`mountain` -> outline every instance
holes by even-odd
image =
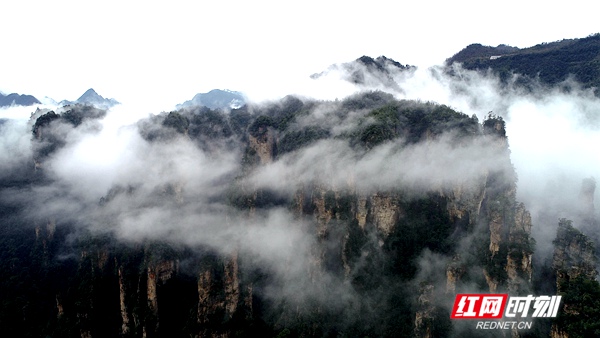
[[[245,97],[240,93],[235,91],[214,89],[206,93],[198,93],[190,100],[184,102],[184,103],[177,105],[177,110],[186,107],[203,106],[212,109],[234,109],[242,107],[245,103]]]
[[[227,111],[196,106],[151,116],[138,122],[131,138],[137,143],[122,146],[134,153],[103,177],[109,168],[103,158],[97,160],[102,169],[82,174],[77,165],[71,174],[52,169],[76,159],[65,157],[63,149],[79,144],[83,135],[97,136],[94,120],[104,117],[105,111],[80,104],[64,112],[38,111],[32,119],[31,160],[37,167],[16,167],[0,183],[5,188],[0,194],[0,319],[2,336],[142,336],[269,337],[296,336],[317,337],[335,335],[393,337],[474,336],[474,329],[450,322],[448,308],[456,293],[552,293],[537,288],[532,262],[535,252],[530,213],[516,198],[516,176],[511,161],[504,120],[490,113],[482,123],[445,105],[398,99],[381,92],[365,92],[336,102],[311,101],[290,96],[266,105],[241,107]],[[581,285],[594,285],[594,249],[587,238],[562,221],[557,236],[554,262],[545,284],[568,293],[569,305],[581,296]],[[577,316],[569,316],[554,331],[579,332]],[[103,182],[110,182],[100,196],[89,191]],[[540,321],[538,329],[550,333],[552,321]],[[95,159],[95,153],[83,153],[84,158]],[[586,195],[594,195],[588,181]]]
[[[471,44],[450,58],[445,61],[449,67],[456,63],[460,63],[466,69],[485,71],[489,69],[505,83],[513,81],[513,74],[521,75],[517,82],[526,87],[532,88],[534,80],[538,80],[545,86],[570,86],[565,81],[571,78],[577,81],[585,88],[594,89],[596,95],[600,95],[600,33],[591,35],[585,38],[564,40],[548,43],[544,43],[531,47],[521,49],[504,45],[500,45],[496,47],[483,46],[479,44]],[[453,72],[450,67],[449,72]]]
[[[312,79],[317,79],[331,75],[339,74],[345,80],[360,86],[364,86],[368,88],[382,86],[394,89],[399,90],[399,85],[394,81],[394,76],[404,72],[409,73],[417,68],[413,66],[405,65],[384,56],[380,56],[374,59],[368,56],[363,56],[353,61],[341,64],[334,64],[324,71],[310,75]]]
[[[41,102],[31,95],[13,93],[6,95],[0,93],[0,107],[7,107],[12,105],[29,106],[36,104],[41,104]]]
[[[117,100],[110,98],[111,99],[105,98],[98,94],[94,89],[90,88],[82,95],[75,101],[70,101],[64,100],[58,103],[63,106],[67,105],[71,105],[79,103],[79,104],[90,105],[100,108],[107,109],[116,105],[120,103]]]
[[[0,234],[0,336],[5,337],[554,337],[596,337],[600,329],[599,281],[600,224],[595,206],[596,180],[590,177],[582,180],[579,198],[564,207],[569,220],[553,209],[559,195],[572,196],[568,191],[543,188],[543,201],[529,210],[517,194],[519,183],[511,152],[511,127],[526,127],[528,138],[537,143],[544,116],[516,125],[491,112],[481,118],[438,102],[401,99],[384,91],[362,90],[355,95],[330,101],[287,96],[278,101],[232,107],[229,99],[209,108],[203,95],[193,104],[168,112],[152,114],[124,128],[104,128],[105,109],[79,103],[56,110],[37,109],[27,124],[0,123]],[[521,323],[533,323],[532,329],[479,330],[478,321],[450,319],[456,294],[507,294],[511,296],[560,296],[557,318],[514,318]],[[413,68],[384,57],[363,57],[314,76],[344,75],[359,88],[399,86],[403,75],[411,76]],[[471,45],[452,62],[507,58],[521,51],[509,46],[490,47]],[[568,139],[568,132],[552,129],[552,137]],[[98,93],[88,91],[80,100],[93,100]],[[531,103],[527,94],[510,100]],[[466,98],[477,100],[487,87]],[[545,110],[555,101],[541,100]],[[453,88],[465,96],[468,87]],[[528,309],[549,305],[540,301]],[[576,102],[588,108],[578,95]]]

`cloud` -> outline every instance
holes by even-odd
[[[6,177],[8,175],[17,168],[26,164],[31,159],[30,132],[30,127],[26,120],[0,120],[0,178]],[[33,162],[29,162],[29,166],[33,166]]]
[[[407,144],[404,140],[400,139],[385,143],[368,151],[353,149],[347,140],[323,140],[296,152],[282,156],[279,160],[258,168],[249,179],[254,186],[282,191],[291,193],[300,186],[307,186],[313,184],[354,189],[363,193],[371,193],[393,189],[399,189],[409,191],[433,191],[472,181],[478,181],[488,172],[495,170],[513,170],[508,165],[502,147],[495,146],[495,139],[482,136],[471,139],[467,142],[460,143],[450,134],[445,134],[439,138],[414,144]]]
[[[240,178],[244,142],[237,148],[218,143],[208,151],[184,134],[150,142],[140,135],[138,120],[157,121],[156,128],[164,128],[149,106],[120,105],[112,109],[103,118],[86,120],[76,128],[67,123],[56,123],[50,126],[66,143],[45,159],[42,168],[47,180],[33,187],[4,190],[1,196],[26,205],[26,213],[33,219],[56,219],[86,231],[110,233],[123,242],[161,241],[193,248],[207,248],[224,256],[239,254],[252,266],[273,273],[262,293],[274,302],[291,301],[304,305],[313,302],[346,314],[354,314],[360,293],[338,272],[328,270],[326,251],[341,253],[343,240],[334,230],[327,239],[317,236],[317,221],[313,215],[298,216],[285,207],[257,208],[251,212],[232,207],[227,195],[234,185],[276,191],[289,203],[299,187],[317,185],[342,189],[355,189],[362,195],[394,189],[417,194],[483,181],[487,172],[495,171],[512,172],[512,167],[499,140],[479,134],[462,139],[450,131],[413,143],[404,138],[384,142],[369,149],[351,144],[346,136],[359,124],[368,125],[374,122],[362,108],[341,112],[343,101],[318,103],[304,106],[308,111],[290,124],[289,129],[298,131],[314,125],[327,131],[330,137],[281,155],[273,162],[257,167],[246,177]],[[533,234],[538,243],[536,255],[549,257],[558,217],[577,217],[581,180],[600,173],[600,160],[594,156],[599,139],[600,101],[587,91],[575,88],[569,93],[540,87],[538,92],[528,94],[516,87],[502,87],[496,77],[456,68],[460,77],[449,77],[437,67],[406,73],[392,73],[399,87],[389,91],[396,97],[444,103],[459,111],[483,119],[490,110],[506,119],[510,155],[519,179],[517,195],[534,216]],[[24,119],[12,119],[0,125],[0,168],[10,172],[32,159],[31,124]],[[417,276],[407,284],[413,286],[420,281],[433,280],[438,290],[444,290],[444,270],[451,257],[426,250],[417,256]],[[343,97],[360,89],[334,77],[308,81],[306,86],[317,84],[322,98]],[[466,253],[473,237],[460,242],[456,250]],[[375,238],[367,238],[374,251],[381,248]],[[475,276],[479,271],[473,267],[465,273]],[[375,291],[365,303],[381,296]]]
[[[519,75],[513,75],[506,85],[502,85],[499,79],[491,73],[476,72],[464,69],[457,63],[451,67],[456,76],[449,76],[444,70],[444,66],[435,66],[428,68],[420,68],[410,73],[397,74],[394,78],[401,90],[385,89],[399,98],[443,103],[470,116],[475,115],[482,121],[490,111],[501,116],[506,120],[506,130],[513,163],[519,179],[517,197],[533,213],[533,234],[538,243],[538,254],[545,256],[551,254],[552,246],[551,242],[555,235],[558,219],[564,217],[575,219],[580,218],[579,195],[582,179],[590,177],[597,177],[600,172],[600,161],[595,154],[600,135],[600,99],[593,95],[593,90],[585,89],[569,78],[560,87],[570,89],[550,88],[531,80],[532,91],[528,91],[516,85]],[[429,165],[416,160],[414,166],[424,168],[423,174],[428,173],[435,179],[437,173],[428,171]],[[442,164],[445,154],[443,150],[433,163]],[[454,150],[446,154],[454,156],[460,155]],[[423,160],[427,158],[424,152],[425,157],[415,156]],[[344,78],[343,74],[338,77],[340,81]]]
[[[226,257],[239,253],[252,268],[259,268],[272,274],[272,279],[264,292],[266,297],[277,302],[288,299],[300,302],[308,298],[323,304],[334,301],[333,296],[324,290],[349,290],[345,285],[314,264],[313,256],[316,243],[312,219],[300,219],[287,209],[275,208],[257,211],[250,217],[247,210],[240,210],[230,205],[227,194],[240,170],[241,151],[218,142],[208,151],[203,150],[189,137],[178,134],[172,138],[149,142],[142,137],[137,124],[130,124],[131,120],[121,115],[125,112],[120,108],[99,119],[86,120],[76,127],[61,120],[54,120],[42,133],[58,135],[64,140],[64,144],[44,159],[40,170],[46,178],[37,185],[16,187],[3,191],[1,195],[3,202],[18,203],[24,206],[23,216],[33,224],[54,219],[59,226],[71,225],[76,233],[113,234],[119,241],[136,243],[158,241],[200,250],[210,250]],[[32,135],[30,128],[15,128],[11,125],[11,134],[2,139],[2,146],[15,150],[14,141],[29,149],[28,155],[31,160]]]

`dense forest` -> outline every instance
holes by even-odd
[[[562,86],[566,91],[576,84],[566,80],[574,80],[585,89],[593,89],[596,95],[600,95],[598,88],[600,88],[600,34],[594,34],[585,38],[564,40],[548,43],[544,43],[531,47],[521,49],[504,45],[493,47],[474,44],[468,46],[450,58],[445,61],[450,66],[459,62],[465,69],[484,71],[490,70],[506,84],[516,82],[529,90],[539,89],[537,79],[542,85],[551,86]],[[452,73],[451,67],[448,71]]]

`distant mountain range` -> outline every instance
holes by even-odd
[[[234,109],[239,108],[245,104],[245,99],[241,92],[226,90],[215,89],[205,93],[198,93],[190,100],[184,102],[176,106],[177,109],[181,109],[186,107],[201,106],[207,107],[211,109]]]
[[[75,101],[64,100],[57,102],[50,98],[45,97],[45,101],[48,101],[59,106],[63,106],[76,104],[91,105],[100,108],[107,109],[120,103],[116,100],[111,98],[105,98],[98,94],[94,89],[90,88]],[[42,104],[38,99],[31,95],[26,95],[14,93],[7,95],[0,93],[0,107],[6,107],[15,105],[24,106],[29,106],[37,104]]]
[[[502,44],[495,47],[475,43],[467,46],[446,60],[446,72],[450,74],[454,72],[453,65],[459,63],[466,69],[486,72],[489,70],[500,78],[503,84],[514,83],[529,89],[540,85],[569,87],[568,79],[576,80],[584,89],[593,89],[596,95],[600,97],[600,33],[578,39],[568,39],[547,43],[543,43],[527,48],[520,48]],[[416,67],[402,64],[384,56],[376,57],[363,56],[351,62],[332,65],[327,69],[319,73],[312,74],[311,78],[316,79],[337,73],[345,80],[364,88],[388,88],[401,90],[397,82],[399,74],[410,74]],[[198,93],[192,99],[177,105],[177,109],[196,106],[203,106],[212,109],[232,109],[241,107],[247,102],[240,92],[227,90],[215,89],[205,93]],[[103,97],[91,88],[75,101],[62,100],[57,105],[87,104],[106,109],[118,104],[117,100]],[[32,95],[22,95],[14,93],[7,95],[0,93],[0,107],[15,105],[28,106],[42,103]]]
[[[0,93],[0,107],[6,107],[15,105],[26,106],[30,106],[36,104],[41,104],[41,102],[31,95],[13,93],[6,95]]]
[[[461,64],[464,69],[486,72],[490,71],[499,78],[504,85],[512,84],[528,90],[540,89],[538,87],[559,87],[566,90],[572,89],[573,83],[567,80],[575,80],[582,88],[594,90],[595,95],[600,96],[600,33],[577,39],[568,39],[547,43],[543,43],[527,48],[520,48],[502,44],[495,47],[475,43],[467,46],[445,61],[445,71],[451,75],[455,75],[454,64]],[[410,74],[417,67],[402,64],[390,58],[383,56],[375,58],[363,56],[353,61],[330,66],[327,70],[311,75],[311,78],[316,79],[332,75],[340,76],[342,80],[350,82],[366,89],[378,88],[383,89],[389,88],[399,92],[402,74]]]
[[[59,105],[62,106],[76,104],[86,104],[101,108],[107,109],[121,103],[112,98],[105,98],[97,93],[94,89],[90,88],[81,96],[75,101],[71,101],[65,100],[59,102]]]

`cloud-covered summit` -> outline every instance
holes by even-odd
[[[332,76],[337,76],[344,80],[363,88],[378,88],[380,89],[385,88],[399,90],[398,84],[395,79],[398,75],[414,71],[416,67],[408,65],[404,65],[392,59],[382,56],[375,58],[370,57],[365,55],[353,61],[345,63],[331,65],[327,70],[313,74],[309,77],[316,79]]]

